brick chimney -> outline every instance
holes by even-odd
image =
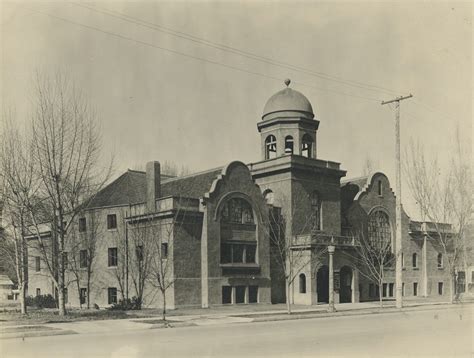
[[[153,161],[146,164],[146,188],[147,192],[146,201],[146,206],[147,212],[155,212],[156,208],[155,203],[157,198],[161,197],[160,178],[160,163],[157,161]]]

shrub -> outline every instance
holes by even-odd
[[[141,301],[138,297],[134,297],[131,299],[120,299],[118,303],[113,304],[110,308],[112,310],[140,310],[141,308]]]
[[[28,296],[26,299],[26,304],[27,306],[31,306],[39,308],[57,308],[57,304],[56,300],[52,295],[48,294],[46,295],[32,296]]]

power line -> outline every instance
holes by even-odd
[[[383,87],[357,81],[349,80],[319,72],[266,57],[247,51],[243,50],[223,44],[218,43],[186,33],[130,16],[119,12],[95,5],[94,7],[74,2],[69,2],[73,5],[88,9],[88,10],[100,13],[131,23],[147,28],[181,38],[190,41],[231,53],[279,67],[311,75],[319,78],[370,91],[383,92],[390,94],[399,94],[396,91]]]
[[[72,24],[109,35],[114,37],[133,42],[167,52],[179,55],[201,61],[206,62],[223,67],[237,71],[255,75],[257,76],[264,77],[279,81],[284,80],[281,78],[257,72],[244,69],[216,61],[201,57],[192,55],[175,50],[153,44],[109,31],[93,26],[70,20],[59,16],[44,12],[35,10],[37,13],[54,18],[55,19]],[[356,95],[335,90],[323,88],[308,84],[294,81],[294,83],[321,91],[326,92],[331,92],[336,94],[378,102],[380,102],[379,98]]]

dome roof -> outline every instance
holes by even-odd
[[[276,93],[269,99],[265,105],[262,118],[269,114],[277,112],[301,112],[307,116],[305,117],[313,118],[314,116],[312,106],[308,99],[301,93],[288,87]],[[290,81],[286,79],[285,84],[289,85]]]

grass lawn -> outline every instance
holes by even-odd
[[[59,316],[57,309],[37,309],[28,307],[28,315],[23,315],[17,310],[6,309],[0,310],[0,326],[19,325],[27,325],[51,323],[66,322],[88,321],[93,320],[100,320],[119,319],[143,317],[143,315],[137,315],[133,313],[136,311],[126,311],[101,309],[99,310],[94,309],[92,310],[69,309],[66,316]]]

